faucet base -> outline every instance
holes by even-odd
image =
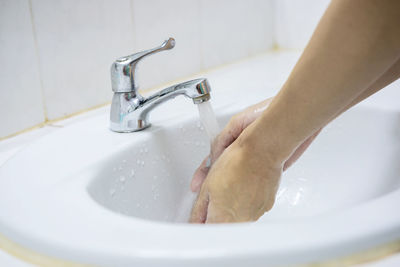
[[[128,133],[140,131],[145,129],[151,126],[151,123],[143,123],[143,121],[138,121],[136,125],[134,125],[134,121],[129,121],[126,126],[123,126],[119,123],[110,122],[110,127],[109,127],[111,131],[121,133]]]

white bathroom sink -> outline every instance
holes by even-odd
[[[125,134],[111,132],[108,128],[110,110],[104,110],[49,134],[26,147],[0,167],[0,245],[4,248],[4,237],[20,246],[9,248],[9,252],[22,256],[21,247],[33,251],[36,263],[46,262],[49,257],[71,262],[110,267],[135,266],[180,266],[185,267],[202,266],[283,266],[335,260],[378,247],[400,239],[400,107],[398,103],[400,93],[398,86],[376,96],[346,113],[326,128],[296,164],[284,173],[275,206],[257,222],[215,225],[195,225],[186,223],[195,195],[188,190],[192,174],[209,150],[207,138],[198,121],[197,109],[189,100],[179,97],[153,110],[150,120],[154,126],[141,132]],[[211,72],[206,75],[213,89],[212,99],[222,126],[231,115],[250,105],[275,94],[298,57],[298,53],[271,53],[259,58]],[[57,266],[53,261],[45,266]]]
[[[327,126],[314,143],[295,165],[285,172],[282,181],[273,210],[262,217],[258,223],[274,221],[279,222],[286,222],[296,218],[303,218],[334,214],[388,194],[400,188],[400,113],[396,113],[368,108],[357,108]],[[138,218],[157,221],[187,223],[195,195],[189,189],[191,175],[209,151],[209,141],[199,121],[191,119],[166,128],[154,127],[149,131],[151,136],[140,141],[128,145],[121,150],[108,156],[95,167],[90,168],[96,170],[88,186],[88,191],[91,197],[102,206],[115,212]],[[219,118],[220,124],[224,126],[233,114],[228,114]]]
[[[208,141],[191,103],[181,98],[170,108],[167,103],[154,117],[159,117],[151,128],[138,133],[124,134],[111,132],[106,127],[109,114],[104,113],[48,135],[40,139],[16,155],[0,168],[0,232],[9,239],[41,254],[65,260],[102,266],[277,266],[335,259],[378,246],[400,238],[400,214],[397,207],[400,202],[400,112],[364,106],[354,108],[327,127],[298,162],[284,174],[275,207],[257,222],[225,225],[191,225],[187,221],[195,195],[188,190],[192,173],[208,152]],[[233,113],[249,103],[217,109],[221,125],[225,124]],[[183,110],[191,110],[181,117],[173,117]],[[176,110],[168,115],[163,115],[167,109]]]

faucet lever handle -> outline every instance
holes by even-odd
[[[170,37],[169,39],[164,41],[161,45],[155,48],[143,51],[127,56],[119,58],[115,61],[118,62],[133,65],[137,64],[140,60],[147,56],[161,51],[168,50],[174,48],[175,44],[175,39]]]
[[[169,39],[164,41],[161,45],[155,48],[147,50],[130,55],[119,58],[112,64],[111,69],[112,90],[115,92],[132,92],[136,93],[137,87],[135,80],[136,72],[136,66],[139,61],[145,57],[155,53],[174,48],[175,44],[175,39],[170,37]]]

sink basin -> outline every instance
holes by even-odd
[[[397,207],[400,202],[400,113],[368,106],[356,107],[326,127],[300,160],[283,175],[275,206],[255,223],[211,225],[194,225],[186,223],[196,195],[188,190],[193,171],[209,151],[209,142],[191,104],[192,111],[178,118],[163,120],[168,114],[158,113],[159,121],[154,122],[152,127],[142,132],[127,134],[114,133],[105,128],[108,118],[107,112],[70,126],[41,138],[17,154],[0,168],[0,232],[8,239],[41,255],[65,261],[104,266],[281,266],[338,259],[400,239],[400,214]],[[229,108],[217,110],[221,126],[226,124],[232,114],[241,110],[237,104]],[[177,110],[187,106],[177,98]]]
[[[300,217],[307,217],[338,212],[342,209],[347,209],[397,190],[400,186],[400,115],[371,109],[356,109],[337,120],[327,127],[296,164],[284,173],[274,209],[260,219],[258,223],[274,220],[285,221]],[[115,212],[138,218],[158,221],[187,223],[195,195],[189,191],[191,176],[209,150],[209,141],[200,122],[194,119],[166,129],[156,127],[151,129],[151,139],[135,143],[100,163],[98,170],[88,185],[88,191],[91,197],[101,205]],[[225,125],[233,114],[229,114],[219,118],[220,125]]]
[[[190,191],[191,176],[199,164],[209,152],[209,141],[199,120],[192,119],[168,128],[152,127],[149,132],[151,137],[140,142],[133,143],[100,163],[98,170],[89,183],[87,188],[90,195],[97,203],[112,211],[134,217],[143,219],[168,222],[188,222],[190,212],[196,195]],[[225,124],[230,117],[226,116],[220,119]]]

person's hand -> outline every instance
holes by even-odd
[[[234,142],[239,138],[246,139],[242,133],[251,123],[255,121],[268,106],[271,98],[251,107],[233,117],[214,142],[210,154],[196,171],[191,186],[193,191],[201,190],[192,211],[190,222],[195,223],[236,222],[256,220],[273,207],[276,192],[278,188],[281,172],[287,168],[297,160],[317,136],[320,130],[305,140],[291,155],[285,162],[273,162],[268,155],[257,155],[254,149],[243,147],[240,142]],[[207,161],[211,161],[213,165],[212,169],[207,165]]]
[[[213,164],[225,150],[228,147],[237,139],[244,129],[257,119],[268,106],[272,99],[272,97],[259,103],[249,107],[232,117],[228,124],[221,132],[213,142],[211,146],[211,150],[210,155],[205,158],[195,172],[192,179],[191,185],[191,189],[194,193],[199,191],[210,169]],[[284,163],[283,170],[285,170],[289,167],[299,158],[312,142],[319,133],[321,131],[318,131],[308,138],[302,145],[298,147],[288,160]]]
[[[235,142],[225,149],[213,166],[204,182],[192,211],[190,222],[195,223],[243,222],[256,220],[272,207],[275,200],[275,196],[284,164],[274,160],[275,156],[271,157],[253,147],[243,144],[242,140],[246,138],[250,125],[240,136]]]
[[[193,176],[191,184],[191,188],[193,192],[198,192],[201,186],[209,171],[211,165],[215,162],[225,149],[235,141],[246,127],[251,124],[254,120],[260,116],[262,112],[267,108],[272,99],[273,98],[269,98],[257,104],[250,106],[243,111],[233,116],[230,120],[228,124],[215,139],[211,144],[211,148],[210,155],[205,158],[195,172]]]

